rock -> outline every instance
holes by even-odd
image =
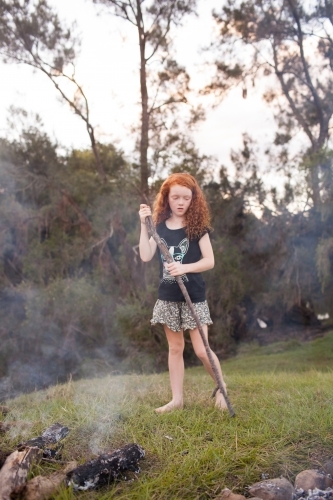
[[[215,500],[246,500],[245,496],[238,494],[233,493],[232,491],[227,488],[225,488],[218,497],[215,498]]]
[[[323,469],[325,473],[330,475],[333,479],[333,460],[329,460],[324,464]]]
[[[302,489],[307,492],[316,488],[320,490],[325,490],[325,489],[333,486],[333,481],[331,477],[323,472],[316,470],[304,470],[297,475],[295,479],[295,488]]]
[[[295,490],[293,486],[287,479],[282,477],[263,481],[256,483],[249,488],[249,491],[252,496],[258,497],[263,500],[292,500]]]

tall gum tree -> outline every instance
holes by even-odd
[[[73,34],[73,30],[65,27],[60,21],[59,17],[45,0],[0,0],[0,57],[7,63],[25,64],[43,73],[52,83],[63,99],[70,107],[85,123],[95,160],[97,172],[105,183],[106,177],[100,156],[94,128],[91,121],[88,100],[83,88],[77,81],[75,73],[75,64],[76,51],[79,41]]]
[[[303,164],[306,168],[309,195],[315,208],[320,210],[327,191],[327,178],[331,179],[332,175],[327,175],[327,169],[332,170],[331,162],[325,154],[330,136],[330,124],[333,112],[333,0],[320,0],[316,2],[296,0],[258,0],[240,1],[228,0],[221,10],[213,14],[219,27],[219,40],[214,44],[218,52],[215,78],[205,91],[213,91],[222,97],[233,85],[242,84],[245,96],[248,85],[268,77],[271,86],[264,96],[266,101],[274,105],[279,129],[276,135],[275,144],[287,150],[290,142],[297,133],[302,132],[307,139],[308,147],[303,157]]]
[[[144,197],[148,197],[149,189],[148,181],[150,174],[148,152],[151,138],[150,134],[153,129],[155,134],[165,126],[164,120],[161,116],[161,111],[167,107],[172,108],[178,103],[183,103],[187,101],[186,96],[188,89],[188,77],[184,68],[180,67],[169,55],[169,50],[171,45],[170,32],[172,27],[181,23],[185,15],[193,13],[196,5],[196,0],[129,0],[125,1],[117,0],[92,0],[96,4],[100,4],[109,8],[111,13],[129,22],[137,30],[140,62],[141,125],[140,138],[140,158],[141,192]],[[162,61],[158,71],[154,75],[148,69],[148,64],[157,56]]]

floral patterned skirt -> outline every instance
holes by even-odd
[[[176,332],[189,329],[190,330],[197,328],[196,322],[186,302],[175,302],[160,300],[158,299],[154,307],[153,316],[151,320],[152,325],[159,323],[167,325],[171,330]],[[193,305],[198,315],[200,321],[202,325],[209,325],[213,324],[210,315],[210,313],[207,301],[195,303]]]

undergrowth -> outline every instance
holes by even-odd
[[[333,395],[332,391],[333,333],[322,338],[305,344],[283,343],[262,347],[250,346],[236,357],[222,363],[231,402],[236,410],[236,417],[231,419],[227,411],[222,413],[215,408],[210,396],[213,385],[201,367],[186,370],[185,385],[185,409],[170,414],[158,415],[152,410],[170,399],[168,374],[112,376],[79,381],[51,387],[47,390],[25,395],[7,402],[11,410],[5,420],[15,423],[6,434],[1,435],[1,451],[12,450],[19,442],[36,436],[54,422],[59,422],[71,428],[65,441],[61,460],[67,461],[75,459],[82,463],[103,452],[110,451],[134,441],[146,450],[146,458],[140,462],[141,472],[127,474],[127,478],[100,490],[80,493],[64,488],[51,498],[55,500],[158,499],[206,500],[215,498],[225,486],[236,492],[246,494],[248,486],[261,479],[262,474],[268,474],[270,478],[284,476],[293,481],[297,473],[306,468],[319,468],[333,453]],[[32,469],[32,475],[46,475],[61,466],[42,463]]]

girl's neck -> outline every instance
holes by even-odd
[[[185,227],[186,224],[185,219],[184,217],[179,217],[172,213],[170,217],[165,221],[166,225],[169,229],[179,229]]]

